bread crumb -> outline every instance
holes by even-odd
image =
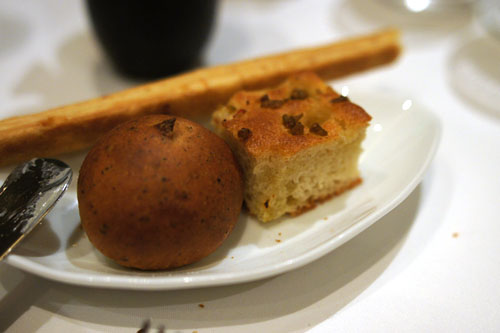
[[[458,232],[454,232],[452,235],[453,238],[458,238],[459,237],[459,233]]]
[[[141,328],[136,332],[139,333],[146,333],[148,332],[151,325],[151,321],[148,319],[146,319],[143,323]]]
[[[205,306],[205,305],[200,303],[200,304],[197,305],[201,308],[204,308]]]
[[[282,241],[279,239],[275,239],[276,242],[279,243]]]
[[[277,234],[280,236],[283,234],[280,232]]]

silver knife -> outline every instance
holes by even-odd
[[[16,167],[4,182],[0,189],[0,261],[39,223],[52,208],[67,189],[72,179],[72,171],[70,167],[59,160],[51,159],[36,158]]]

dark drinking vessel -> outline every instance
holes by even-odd
[[[212,30],[216,12],[216,0],[186,0],[182,1],[150,0],[87,0],[87,9],[96,35],[102,47],[115,67],[121,72],[129,76],[141,78],[157,78],[180,72],[195,66],[200,60],[200,56]]]

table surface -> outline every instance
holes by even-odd
[[[471,9],[461,8],[433,15],[408,13],[384,3],[359,0],[281,0],[259,1],[232,0],[220,2],[217,26],[206,50],[205,63],[209,65],[230,62],[289,49],[316,45],[389,25],[398,26],[403,30],[404,55],[393,65],[335,81],[333,85],[348,85],[354,89],[381,89],[410,96],[433,111],[442,120],[443,130],[440,148],[423,181],[402,204],[361,234],[331,253],[304,267],[276,277],[250,283],[221,287],[174,291],[148,292],[94,289],[63,284],[43,279],[0,263],[0,331],[15,332],[137,332],[145,318],[150,318],[152,327],[165,326],[167,332],[398,332],[461,331],[496,332],[500,331],[500,171],[500,106],[490,108],[487,103],[498,96],[500,60],[493,56],[494,44]],[[102,55],[89,28],[83,3],[77,1],[0,1],[0,97],[2,112],[13,115],[28,113],[109,93],[137,84],[115,74]]]

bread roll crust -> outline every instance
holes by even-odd
[[[176,117],[172,133],[167,129],[174,116],[154,115],[127,122],[110,131],[92,148],[82,165],[78,181],[78,198],[81,221],[90,241],[106,256],[125,266],[143,269],[164,269],[182,266],[199,260],[213,252],[231,232],[238,218],[243,200],[243,186],[241,172],[229,148],[220,138],[194,122]]]

